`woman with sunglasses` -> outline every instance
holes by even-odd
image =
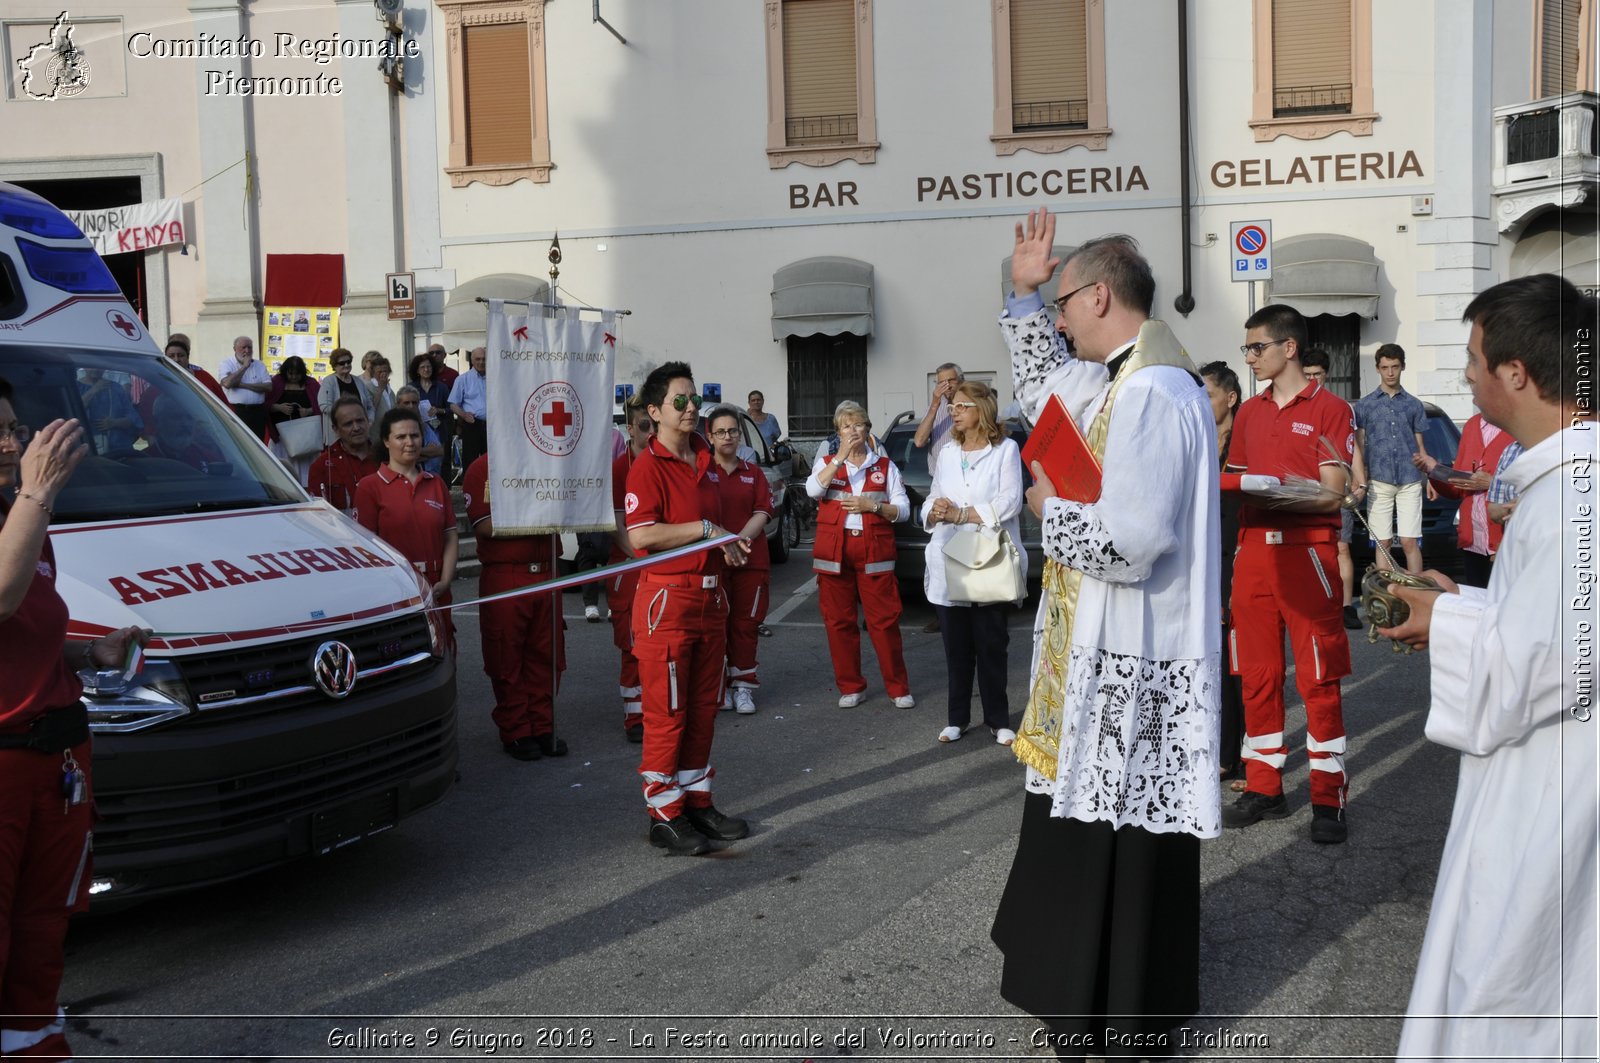
[[[892,523],[908,518],[911,506],[898,470],[888,457],[875,452],[866,411],[856,402],[847,399],[836,408],[835,425],[840,440],[835,454],[820,448],[806,487],[808,496],[819,502],[812,568],[818,575],[819,605],[824,618],[841,708],[853,708],[865,700],[866,682],[861,673],[858,603],[864,614],[887,693],[897,708],[915,707],[904,662],[899,624],[902,608],[894,573],[896,555]]]
[[[723,685],[728,607],[724,579],[727,567],[744,565],[750,548],[740,540],[718,549],[704,549],[654,564],[640,573],[633,610],[633,651],[639,663],[644,727],[640,772],[650,821],[649,841],[673,855],[697,855],[710,850],[710,840],[731,841],[747,836],[746,821],[721,814],[713,805],[710,754]],[[667,362],[648,374],[639,395],[658,432],[629,470],[624,505],[630,547],[638,553],[659,553],[725,535],[718,521],[721,506],[712,451],[695,430],[701,401],[687,363]]]
[[[352,372],[354,357],[350,349],[336,348],[331,352],[330,359],[333,372],[320,382],[317,396],[318,406],[324,420],[324,444],[332,444],[339,439],[332,422],[332,411],[336,401],[346,396],[360,401],[369,424],[377,421],[370,391]]]
[[[0,379],[0,489],[18,488],[13,503],[0,502],[0,705],[0,897],[0,921],[8,939],[7,957],[0,964],[0,1046],[5,1058],[70,1058],[64,1015],[56,999],[65,963],[64,945],[70,915],[88,908],[93,807],[91,744],[78,670],[122,668],[131,643],[145,644],[151,632],[130,626],[90,641],[67,642],[68,608],[56,589],[58,573],[47,531],[56,497],[88,452],[80,422],[56,420],[41,429],[23,452],[27,429],[17,424],[11,385]]]
[[[1008,648],[1007,619],[1014,603],[971,603],[952,600],[946,586],[944,547],[962,529],[981,527],[1004,529],[1014,545],[1021,542],[1019,517],[1023,501],[1022,465],[1018,448],[998,424],[995,392],[982,382],[965,381],[956,386],[949,403],[952,444],[934,452],[934,474],[922,512],[924,525],[930,530],[924,579],[926,598],[937,610],[946,654],[948,677],[948,724],[938,735],[939,743],[957,742],[970,724],[973,679],[976,672],[984,720],[999,745],[1010,746],[1014,740],[1006,684]],[[1026,552],[1020,558],[1026,576]]]
[[[756,713],[753,691],[758,688],[757,663],[758,632],[769,606],[770,559],[764,530],[772,516],[773,502],[770,488],[762,469],[739,455],[743,435],[738,413],[724,406],[713,411],[708,418],[708,432],[719,472],[718,483],[721,499],[720,524],[737,532],[750,553],[745,564],[728,570],[729,617],[727,631],[727,659],[728,691],[723,706],[745,715]]]

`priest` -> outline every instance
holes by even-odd
[[[1064,261],[1057,296],[1048,307],[1039,291],[1055,274],[1055,217],[1040,209],[1015,227],[1011,295],[999,324],[1011,354],[1015,397],[1031,421],[1055,395],[1079,425],[1103,469],[1101,492],[1092,501],[1063,499],[1037,463],[1027,502],[1041,521],[1046,561],[1027,708],[1013,749],[1028,771],[1017,852],[991,934],[1004,956],[1002,996],[1046,1021],[1052,1046],[1061,1058],[1116,1054],[1171,1055],[1178,1046],[1170,1030],[1199,1009],[1200,840],[1220,831],[1218,747],[1220,642],[1217,443],[1209,400],[1188,357],[1164,323],[1151,320],[1154,275],[1132,239],[1115,235],[1085,242]]]

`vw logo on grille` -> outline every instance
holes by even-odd
[[[341,642],[329,641],[317,646],[310,663],[314,680],[318,688],[329,697],[341,699],[352,693],[357,677],[357,665],[353,651]]]

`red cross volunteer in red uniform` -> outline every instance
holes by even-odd
[[[388,456],[384,465],[358,483],[355,498],[357,521],[401,552],[430,586],[435,604],[450,604],[458,547],[458,527],[448,490],[440,478],[421,469],[418,464],[422,443],[421,419],[415,410],[396,407],[384,414],[379,434]],[[447,629],[454,632],[447,613],[443,614]]]
[[[870,441],[870,422],[860,404],[847,400],[837,406],[834,418],[840,441],[838,454],[819,453],[806,486],[808,496],[820,501],[812,567],[818,575],[819,604],[825,623],[831,660],[843,709],[861,704],[867,684],[861,673],[857,604],[859,600],[886,690],[898,708],[915,707],[903,658],[899,621],[902,609],[894,573],[896,557],[892,524],[909,516],[909,501],[897,467],[886,457],[876,456]]]
[[[146,642],[149,630],[128,627],[87,643],[67,644],[68,607],[56,591],[55,558],[46,534],[56,496],[87,452],[78,421],[55,421],[41,430],[24,455],[9,384],[0,379],[0,488],[20,487],[12,504],[0,503],[0,683],[0,1058],[70,1060],[64,1013],[56,1001],[65,962],[64,943],[70,914],[87,909],[93,813],[90,742],[78,668],[120,668],[131,641]]]
[[[607,604],[615,645],[620,653],[619,693],[623,703],[625,736],[629,742],[643,742],[644,724],[641,684],[638,661],[633,652],[632,609],[640,575],[636,570],[611,576],[606,583]],[[608,562],[614,564],[636,556],[627,539],[626,495],[628,474],[634,462],[646,449],[656,429],[651,417],[636,395],[629,398],[625,406],[628,432],[623,452],[614,459],[612,469],[613,494],[618,530],[613,536]]]
[[[757,667],[758,630],[767,613],[771,563],[764,531],[773,512],[772,492],[761,469],[736,454],[743,438],[738,413],[725,408],[713,411],[707,420],[717,467],[712,474],[718,485],[721,502],[720,524],[738,533],[750,551],[747,562],[727,573],[730,612],[727,633],[727,672],[733,708],[742,715],[756,712],[753,693],[759,686]]]
[[[365,408],[358,398],[341,396],[334,404],[330,417],[338,438],[314,457],[308,470],[307,487],[310,494],[326,499],[330,505],[354,516],[356,487],[363,478],[378,472],[378,460],[370,438],[371,427]]]
[[[709,840],[735,840],[749,833],[745,820],[725,816],[713,806],[710,754],[723,686],[727,602],[722,580],[727,564],[743,565],[749,548],[737,541],[719,550],[706,550],[648,567],[641,573],[633,607],[633,651],[639,662],[645,727],[640,770],[650,821],[650,842],[674,855],[697,855],[710,849]],[[651,372],[638,393],[658,431],[628,474],[625,510],[630,544],[636,551],[653,554],[725,534],[714,519],[721,511],[710,448],[695,431],[700,400],[688,364],[669,361]]]
[[[1346,840],[1344,755],[1346,748],[1339,680],[1350,672],[1350,650],[1343,623],[1337,545],[1355,435],[1351,406],[1305,376],[1298,360],[1307,336],[1305,319],[1292,307],[1276,303],[1259,310],[1246,321],[1245,361],[1267,389],[1238,408],[1227,461],[1229,471],[1320,482],[1325,497],[1270,506],[1248,495],[1239,512],[1240,535],[1233,575],[1229,656],[1231,669],[1240,677],[1245,709],[1246,791],[1221,813],[1224,827],[1240,827],[1289,814],[1280,779],[1288,751],[1284,738],[1285,628],[1294,653],[1296,686],[1306,706],[1313,842],[1338,843]]]
[[[550,594],[530,594],[479,605],[483,668],[490,680],[496,703],[492,715],[506,753],[525,762],[568,753],[567,742],[555,736],[554,699],[564,667],[564,622],[557,611],[557,597]],[[552,546],[549,534],[498,538],[493,523],[487,454],[480,456],[467,468],[463,482],[468,519],[475,531],[480,570],[479,595],[484,597],[549,581],[552,577]]]

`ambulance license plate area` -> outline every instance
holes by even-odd
[[[312,849],[318,855],[323,855],[394,827],[398,820],[399,788],[394,787],[312,814]]]

